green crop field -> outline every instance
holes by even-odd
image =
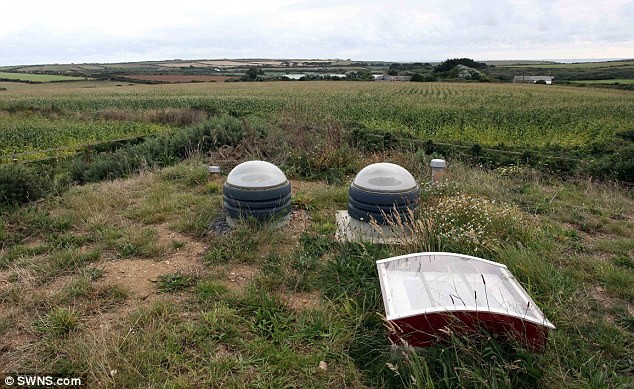
[[[0,79],[21,81],[40,82],[47,83],[45,82],[66,81],[78,81],[85,79],[82,77],[76,77],[57,75],[35,74],[16,73],[0,72]]]
[[[83,145],[167,131],[168,127],[155,124],[125,121],[105,120],[96,119],[90,120],[81,120],[69,118],[60,118],[52,119],[37,115],[9,115],[0,111],[0,151],[3,155],[12,154],[28,153],[28,159],[38,158],[38,150],[65,148],[69,152]]]
[[[565,87],[497,84],[426,83],[342,83],[338,82],[224,83],[173,85],[128,85],[94,82],[80,82],[61,85],[10,85],[2,94],[0,109],[6,111],[1,135],[17,141],[3,143],[3,153],[64,146],[66,140],[62,133],[69,131],[68,137],[79,143],[106,139],[110,130],[113,140],[125,133],[143,133],[165,130],[161,127],[142,129],[113,121],[89,122],[83,135],[72,129],[83,120],[77,116],[95,118],[104,112],[120,111],[134,114],[154,110],[177,109],[195,109],[213,114],[226,113],[236,116],[254,115],[277,122],[291,116],[319,123],[333,120],[348,126],[360,126],[370,131],[390,131],[435,142],[476,143],[486,146],[523,150],[527,148],[569,150],[609,141],[618,133],[630,129],[634,118],[634,94],[627,92]],[[53,133],[43,128],[36,137],[38,126],[30,126],[29,114],[54,116],[46,127],[57,127]],[[30,135],[16,136],[27,127]]]

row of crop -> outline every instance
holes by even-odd
[[[53,98],[23,98],[0,101],[0,110],[11,112],[57,112],[64,113],[94,111],[109,109],[142,110],[170,108],[187,108],[203,110],[212,113],[226,112],[233,114],[246,114],[257,112],[265,114],[271,112],[279,112],[282,101],[259,97],[239,96],[228,97],[208,96],[152,96],[148,95],[126,96],[115,95],[81,98],[69,98],[65,97]]]
[[[18,115],[0,114],[0,159],[4,160],[11,159],[30,159],[37,156],[37,151],[52,149],[64,149],[70,151],[80,148],[84,145],[118,139],[165,132],[170,130],[168,126],[130,121],[100,120],[78,120],[70,118],[64,118],[51,119],[38,115]]]
[[[195,152],[203,153],[223,145],[235,145],[239,143],[246,131],[247,122],[230,116],[218,116],[182,130],[147,138],[143,142],[128,144],[113,151],[102,153],[89,152],[84,154],[79,154],[68,160],[63,160],[52,163],[44,162],[35,164],[13,163],[0,165],[0,206],[22,203],[36,200],[50,193],[55,193],[65,189],[72,183],[94,182],[106,179],[112,179],[132,174],[147,166],[160,167],[171,165]]]
[[[332,119],[342,123],[361,123],[372,130],[412,131],[420,137],[436,141],[465,142],[518,148],[537,147],[552,149],[572,149],[598,143],[610,143],[617,133],[628,130],[634,120],[633,97],[625,93],[586,92],[571,88],[553,88],[546,93],[538,88],[493,85],[487,86],[440,84],[430,87],[357,83],[343,87],[333,84],[326,88],[319,84],[310,84],[306,87],[294,85],[284,88],[274,85],[241,86],[235,90],[226,88],[201,88],[153,89],[151,94],[145,88],[129,94],[101,93],[72,96],[62,93],[46,97],[13,97],[0,101],[0,108],[19,116],[6,117],[4,127],[13,126],[4,136],[12,139],[4,140],[2,148],[16,152],[15,144],[22,145],[21,152],[64,143],[62,136],[57,143],[38,132],[51,133],[68,131],[70,140],[81,137],[81,126],[86,142],[92,139],[87,135],[110,126],[103,134],[110,132],[113,137],[130,134],[157,132],[157,128],[142,129],[140,124],[92,121],[85,123],[62,118],[79,112],[124,111],[144,111],[160,109],[193,109],[213,115],[228,114],[238,117],[253,114],[269,119],[280,120],[290,116],[297,116],[316,123]],[[416,90],[424,92],[446,90],[456,92],[451,97],[439,99],[409,92]],[[49,123],[42,119],[30,119],[34,112],[56,119]],[[94,140],[101,140],[100,134]]]
[[[371,130],[409,131],[420,137],[437,141],[477,143],[489,146],[501,146],[518,149],[539,147],[547,149],[568,150],[598,143],[610,143],[617,133],[627,130],[633,121],[629,112],[618,112],[623,107],[615,107],[612,116],[596,115],[584,115],[582,109],[563,112],[556,109],[537,110],[513,109],[492,109],[485,111],[477,109],[459,109],[419,107],[414,109],[387,107],[360,107],[348,106],[340,109],[323,109],[335,120],[345,123],[361,123]],[[125,120],[81,120],[63,117],[52,119],[38,115],[14,115],[4,114],[0,123],[0,154],[8,158],[12,154],[61,147],[73,148],[86,144],[146,134],[160,133],[169,130],[169,126]],[[275,115],[263,115],[269,118],[281,119],[285,115],[299,115],[318,123],[321,119],[315,107],[307,106],[304,112],[282,111]],[[231,114],[235,116],[244,116],[250,112],[264,113],[256,108],[246,106],[241,109],[217,112]]]
[[[371,130],[358,123],[356,128],[352,130],[351,137],[353,146],[361,150],[374,151],[400,150],[406,152],[421,151],[429,155],[438,155],[462,160],[490,168],[525,165],[535,167],[543,172],[563,176],[588,176],[604,180],[615,180],[629,185],[634,184],[634,130],[623,131],[617,134],[610,143],[594,143],[586,147],[570,150],[566,153],[534,147],[519,151],[499,146],[492,148],[476,143],[461,142],[457,143],[435,142],[430,139],[421,138],[410,132]]]

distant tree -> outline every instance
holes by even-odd
[[[395,74],[389,72],[395,71],[402,75],[405,71],[419,72],[423,70],[431,69],[433,66],[428,63],[413,62],[415,63],[393,63],[389,65],[388,70],[388,75],[399,75]]]
[[[259,68],[255,67],[250,67],[247,71],[246,73],[241,79],[245,81],[256,81],[258,78],[258,76],[263,76],[264,72]]]
[[[351,80],[366,81],[373,80],[374,78],[370,72],[371,71],[365,70],[361,70],[357,72],[351,71],[346,73],[345,75],[347,80]]]
[[[358,79],[361,80],[366,80],[366,81],[375,79],[374,78],[373,75],[367,70],[362,70],[358,72]]]
[[[457,58],[453,59],[449,59],[441,63],[434,68],[433,73],[439,73],[448,72],[458,65],[463,65],[475,69],[484,69],[488,66],[485,63],[477,62],[472,59],[468,58]]]
[[[415,82],[431,82],[436,81],[435,77],[429,74],[426,74],[417,73],[413,74],[410,80],[410,81]]]
[[[514,77],[513,76],[509,74],[499,73],[490,73],[489,76],[494,80],[500,81],[503,82],[512,82],[512,81]]]

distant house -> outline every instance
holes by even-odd
[[[399,81],[406,82],[411,80],[411,76],[400,76],[380,75],[373,75],[374,79],[374,81]]]
[[[529,83],[534,84],[538,82],[539,81],[543,81],[547,84],[552,84],[552,82],[554,78],[553,76],[527,76],[521,75],[523,76],[515,76],[513,80],[513,83]]]

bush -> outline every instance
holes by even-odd
[[[628,183],[634,183],[634,142],[617,149],[614,153],[607,154],[592,162],[590,168],[590,173],[597,177],[606,177],[611,178]]]
[[[0,206],[5,205],[11,205],[33,201],[42,198],[46,193],[50,186],[50,182],[37,173],[31,168],[21,164],[9,164],[7,165],[0,165]]]
[[[228,115],[212,118],[189,128],[178,132],[147,139],[142,143],[119,149],[110,154],[93,156],[88,155],[75,159],[70,166],[71,176],[75,181],[84,182],[94,182],[106,179],[113,179],[131,174],[146,166],[164,167],[186,158],[194,152],[199,151],[205,152],[222,145],[236,145],[240,143],[245,133],[242,122],[236,118]]]
[[[426,74],[416,73],[414,74],[413,74],[410,81],[415,82],[430,82],[437,81],[435,77],[429,74]]]

